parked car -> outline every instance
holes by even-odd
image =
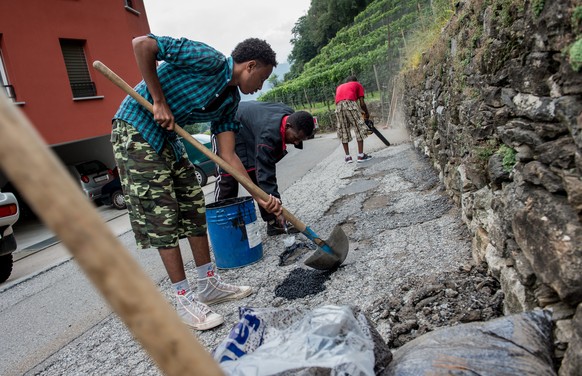
[[[19,218],[22,222],[23,219],[31,219],[33,220],[38,218],[37,214],[34,211],[28,204],[17,188],[13,186],[11,182],[7,182],[4,186],[0,188],[0,191],[7,193],[11,193],[15,196],[18,203],[19,214]]]
[[[318,130],[319,126],[318,121],[316,116],[313,116],[314,122],[314,128],[312,134],[307,138],[309,139],[313,139]]]
[[[188,157],[196,169],[196,176],[200,186],[206,185],[210,176],[217,176],[216,164],[200,151],[185,140],[183,142],[185,146]],[[193,134],[192,136],[206,147],[208,149],[212,151],[211,136],[206,134]]]
[[[99,203],[102,196],[102,190],[104,186],[115,179],[112,170],[105,166],[101,161],[95,160],[91,160],[67,166],[70,172],[79,184],[85,195],[91,200]]]
[[[17,245],[12,226],[16,223],[19,218],[19,206],[16,197],[11,193],[4,193],[0,192],[0,283],[5,282],[9,277],[12,271],[13,265],[13,257],[12,253],[16,250]]]
[[[112,170],[113,172],[114,179],[102,187],[101,196],[101,201],[103,204],[112,206],[120,210],[126,209],[127,207],[119,175],[118,168],[116,167]]]

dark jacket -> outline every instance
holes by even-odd
[[[235,151],[248,172],[255,170],[259,187],[267,193],[280,198],[276,177],[276,163],[282,159],[287,153],[281,131],[281,122],[284,116],[294,113],[293,109],[281,103],[273,103],[253,101],[239,102],[236,118],[242,125],[236,137]]]

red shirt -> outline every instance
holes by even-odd
[[[351,81],[340,85],[337,87],[336,92],[335,102],[336,104],[342,100],[346,100],[357,101],[359,97],[364,97],[364,88],[359,82],[355,81]]]
[[[285,132],[286,126],[286,122],[289,116],[287,115],[285,115],[282,119],[280,127],[280,131],[282,138],[282,144],[283,142],[282,149],[285,150],[286,150]]]

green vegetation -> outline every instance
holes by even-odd
[[[512,170],[516,163],[516,151],[512,148],[506,145],[502,144],[499,148],[497,152],[497,154],[501,155],[503,158],[502,162],[504,171],[509,172]]]
[[[575,42],[571,45],[568,51],[569,59],[570,64],[575,71],[579,71],[582,67],[582,37]]]
[[[291,71],[285,75],[285,79],[293,79],[300,75],[303,70],[304,65],[318,54],[323,47],[333,38],[340,29],[352,23],[356,15],[366,8],[373,0],[312,0],[310,8],[305,16],[299,18],[292,30],[293,36],[292,42],[293,48],[289,58],[291,65]]]
[[[568,56],[570,64],[573,70],[580,71],[582,67],[582,36],[577,34],[577,39],[568,49]],[[574,10],[571,17],[571,22],[573,30],[578,30],[582,22],[582,6],[577,6]]]
[[[545,0],[533,0],[532,3],[532,9],[536,17],[540,17],[539,16],[543,10],[545,5]]]
[[[479,146],[475,147],[474,152],[474,154],[477,158],[479,160],[486,163],[495,152],[497,148],[497,142],[493,139],[489,139],[483,146]]]
[[[441,0],[431,2],[432,6],[431,10],[432,14],[425,19],[421,19],[422,27],[412,31],[408,37],[404,46],[403,61],[403,65],[404,69],[414,69],[420,65],[422,55],[432,47],[434,47],[441,34],[442,30],[449,21],[454,12],[454,2]],[[451,48],[450,45],[446,47]]]
[[[406,56],[420,56],[428,44],[420,46],[404,39],[417,31],[425,35],[431,30],[437,30],[436,35],[446,20],[452,14],[453,4],[450,0],[420,0],[416,1],[386,0],[374,0],[353,19],[353,24],[342,28],[330,39],[328,44],[321,48],[316,56],[303,64],[301,72],[295,71],[291,80],[286,79],[259,99],[271,101],[282,101],[294,107],[312,107],[314,102],[322,102],[329,107],[333,105],[336,86],[344,81],[347,76],[355,74],[367,90],[379,90],[378,83],[388,84],[391,78],[401,70],[400,62],[404,52]],[[295,27],[308,29],[309,15],[298,21]],[[294,39],[294,44],[307,42],[302,38]],[[294,67],[299,60],[295,59],[292,69],[298,70]]]
[[[574,10],[571,19],[571,23],[573,27],[574,31],[575,30],[579,27],[582,22],[582,6],[577,6]]]

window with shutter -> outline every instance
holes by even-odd
[[[84,51],[85,41],[77,40],[61,39],[60,43],[67,71],[73,95],[73,98],[77,98],[92,97],[96,95],[96,89],[94,84],[91,80]]]
[[[125,9],[132,13],[137,14],[135,15],[140,15],[140,13],[136,8],[133,0],[125,0]]]

